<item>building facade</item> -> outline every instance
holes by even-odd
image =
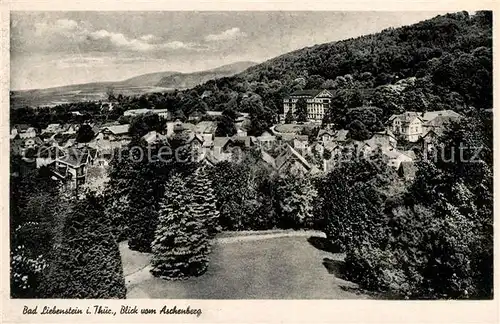
[[[326,112],[330,106],[331,99],[333,95],[330,91],[326,90],[301,90],[293,93],[288,97],[283,99],[284,114],[282,115],[286,117],[290,109],[295,117],[296,115],[296,105],[298,100],[302,98],[306,100],[307,106],[307,120],[313,122],[322,122]]]

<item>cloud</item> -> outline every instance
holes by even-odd
[[[46,51],[57,50],[65,50],[69,51],[82,50],[89,50],[101,52],[109,52],[115,50],[121,50],[135,52],[165,51],[184,50],[193,50],[198,51],[204,49],[200,44],[183,42],[178,40],[171,40],[167,41],[161,38],[151,34],[142,35],[136,38],[128,36],[122,33],[110,31],[103,29],[96,30],[88,23],[67,19],[61,19],[51,22],[39,22],[34,24],[35,40],[30,45],[35,46]]]
[[[149,35],[144,35],[140,37],[140,40],[148,42],[155,41],[153,40],[157,39],[157,37],[151,34],[147,34]]]
[[[100,30],[89,33],[88,38],[91,41],[101,41],[103,40],[109,42],[113,47],[122,48],[128,49],[136,51],[148,51],[154,48],[154,45],[148,43],[140,38],[139,39],[127,38],[124,34],[111,32],[104,30]]]
[[[239,38],[246,37],[247,35],[246,33],[242,32],[239,28],[235,27],[230,29],[229,29],[222,32],[218,34],[210,34],[205,37],[205,40],[210,42],[211,41],[218,41],[231,40]]]

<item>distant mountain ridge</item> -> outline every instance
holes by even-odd
[[[105,100],[107,97],[107,93],[111,88],[116,94],[133,95],[140,95],[145,93],[158,92],[162,92],[173,89],[183,89],[193,87],[214,78],[231,76],[242,72],[249,67],[258,63],[245,61],[246,62],[237,62],[212,69],[211,70],[188,73],[183,73],[172,71],[168,71],[149,73],[136,76],[120,81],[96,82],[61,86],[42,89],[16,90],[11,91],[11,107],[14,108],[29,106],[33,107],[73,102],[77,102],[97,100]]]
[[[159,87],[174,88],[191,88],[213,79],[231,76],[242,72],[252,66],[256,65],[258,63],[247,61],[242,62],[238,62],[222,66],[211,70],[188,73],[175,73],[164,77],[155,85]]]

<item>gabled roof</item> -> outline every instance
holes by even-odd
[[[202,144],[203,144],[204,140],[199,134],[195,134],[191,133],[188,140],[187,139],[187,143],[190,143],[196,140],[197,141]]]
[[[197,133],[204,134],[202,133],[209,134],[214,134],[217,128],[217,122],[213,121],[202,121],[198,123],[197,123],[195,127],[195,132]]]
[[[235,144],[242,143],[245,147],[249,147],[253,144],[252,137],[250,136],[240,136],[234,135],[226,142],[224,146],[226,146],[230,143]]]
[[[349,132],[348,130],[342,129],[343,130],[339,130],[335,133],[333,141],[339,141],[337,142],[345,141],[347,140],[347,136]]]
[[[155,131],[151,131],[142,137],[143,141],[144,140],[149,144],[161,142],[168,142],[167,140],[167,136],[166,136]]]
[[[128,134],[129,126],[129,124],[124,124],[122,125],[117,125],[107,126],[102,129],[104,132],[104,130],[108,130],[110,132],[115,135],[123,135]]]
[[[447,116],[441,115],[439,115],[435,117],[427,121],[426,120],[425,126],[428,127],[432,127],[436,128],[445,127],[452,123],[454,121],[458,120],[459,118],[460,117]]]
[[[391,137],[395,139],[396,139],[396,137],[393,133],[393,132],[388,129],[383,130],[385,131],[375,132],[374,133],[374,137],[375,135],[378,136],[384,136]]]
[[[429,121],[434,119],[435,118],[440,116],[443,117],[454,118],[458,118],[462,117],[461,115],[451,110],[443,110],[439,111],[433,111],[427,112],[423,115],[422,119],[425,121]]]
[[[276,162],[274,158],[269,154],[263,150],[261,150],[261,152],[262,160],[264,161],[274,168],[276,167]]]
[[[219,160],[209,151],[210,152],[206,152],[203,156],[201,162],[204,162],[209,165],[213,166],[219,162]]]
[[[324,91],[325,91],[331,94],[331,92],[327,90],[323,89],[310,89],[306,90],[300,90],[296,91],[291,94],[290,93],[290,97],[315,97],[317,96]]]
[[[403,123],[408,123],[412,122],[415,118],[419,118],[422,122],[423,121],[421,117],[422,115],[422,113],[415,112],[411,111],[408,111],[401,114],[396,115],[392,115],[389,119],[390,122],[396,118],[399,118],[402,122]]]
[[[282,168],[284,164],[292,158],[296,158],[299,162],[305,166],[307,170],[311,170],[311,166],[303,156],[301,155],[289,145],[287,144],[284,151],[275,159],[275,163],[276,167],[278,170]]]
[[[58,159],[58,161],[63,162],[73,167],[78,167],[86,163],[89,156],[89,152],[74,148],[70,148],[65,152],[64,156]]]
[[[414,162],[410,161],[402,161],[400,164],[398,171],[398,174],[403,177],[408,178],[414,178],[416,173],[416,167]]]
[[[13,126],[13,127],[17,129],[18,132],[24,132],[28,130],[28,129],[32,127],[31,126],[27,124],[17,124]]]
[[[323,135],[327,135],[334,136],[335,132],[335,130],[327,129],[320,129],[318,133],[318,137],[322,137]]]
[[[227,137],[214,137],[214,147],[224,147],[229,140],[231,138]]]
[[[405,152],[407,151],[403,152],[395,149],[390,148],[392,149],[382,150],[382,153],[388,157],[390,159],[397,159],[401,157],[403,157],[407,160],[413,160],[413,158],[408,155],[411,153]],[[413,152],[413,156],[415,156],[414,154]]]
[[[56,157],[60,157],[64,156],[64,152],[58,147],[54,146],[44,146],[37,150],[37,156],[40,158],[50,158],[55,159]]]

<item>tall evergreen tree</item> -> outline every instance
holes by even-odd
[[[118,246],[113,236],[111,226],[104,213],[104,209],[96,196],[91,194],[82,199],[74,202],[65,214],[61,216],[60,233],[56,239],[53,259],[49,261],[49,267],[40,289],[43,298],[125,298],[126,290],[120,255]]]
[[[199,218],[193,207],[193,195],[183,178],[179,175],[174,175],[166,185],[165,194],[160,205],[161,207],[158,224],[152,246],[153,257],[151,262],[152,266],[151,274],[166,279],[180,279],[203,274],[206,270],[208,266],[208,257],[210,249],[205,220]]]
[[[219,212],[216,206],[216,198],[214,190],[212,187],[212,183],[205,169],[202,167],[195,172],[193,176],[193,207],[195,212],[195,216],[206,221],[206,226],[209,236],[214,237],[216,233],[220,231],[219,219]]]

